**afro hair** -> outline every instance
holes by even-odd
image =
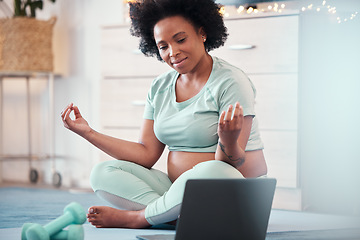
[[[207,36],[205,44],[205,48],[207,52],[224,45],[228,35],[220,10],[221,6],[215,3],[214,0],[141,0],[129,3],[130,5],[130,16],[132,25],[130,31],[132,35],[140,38],[140,42],[139,47],[141,52],[147,56],[156,56],[161,61],[162,61],[154,39],[153,30],[156,23],[165,18],[173,16],[181,16],[191,22],[196,29],[203,28]]]

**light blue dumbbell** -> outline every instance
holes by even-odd
[[[26,233],[26,231],[35,223],[25,223],[22,227],[21,240],[27,240]]]
[[[63,230],[56,234],[50,237],[51,240],[83,240],[84,238],[84,230],[82,225],[76,224],[74,224],[69,226],[68,230]]]
[[[62,230],[54,235],[50,237],[50,240],[83,240],[84,238],[84,233],[83,226],[79,224],[74,224],[69,226],[68,230]],[[23,240],[27,240],[26,235],[26,231],[34,224],[32,223],[25,223],[23,226],[22,230],[21,239]]]
[[[86,220],[86,214],[84,210],[80,204],[73,202],[66,206],[64,210],[64,214],[51,222],[42,227],[40,224],[32,224],[31,226],[24,224],[22,233],[22,239],[24,239],[23,236],[24,230],[25,234],[27,240],[50,240],[50,237],[61,231],[61,230],[69,225],[74,224],[83,224]],[[28,229],[25,231],[24,228]]]

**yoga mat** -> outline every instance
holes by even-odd
[[[20,239],[22,225],[27,222],[37,223],[44,225],[63,214],[64,207],[71,202],[75,201],[81,204],[85,210],[94,205],[109,205],[105,202],[101,200],[92,192],[71,191],[58,189],[50,189],[28,188],[11,187],[7,188],[0,188],[0,238],[5,240]],[[279,210],[273,209],[270,216],[268,232],[266,239],[270,240],[297,239],[312,239],[316,240],[329,239],[339,239],[344,240],[349,239],[360,240],[360,218],[352,216],[338,216],[305,212]],[[164,234],[174,232],[173,230],[160,228],[139,230],[131,229],[98,229],[87,223],[84,226],[86,240],[92,240],[99,239],[104,240],[109,239],[136,240],[136,235],[157,234]]]
[[[86,211],[90,206],[97,205],[106,205],[106,203],[98,198],[93,192],[73,192],[54,189],[21,188],[13,187],[9,188],[0,188],[0,228],[15,228],[22,227],[23,224],[27,222],[38,223],[43,225],[63,214],[63,210],[66,205],[74,201],[80,203]]]

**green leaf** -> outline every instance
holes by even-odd
[[[43,0],[35,0],[37,1],[29,0],[14,0],[14,17],[17,16],[26,16],[31,15],[28,17],[36,17],[36,10],[39,9],[43,10]],[[26,9],[27,9],[30,8],[30,14],[27,13]],[[50,2],[54,3],[57,1],[55,0],[49,0]],[[2,0],[0,0],[0,1],[4,1]]]
[[[14,0],[14,16],[25,16],[21,13],[23,13],[21,6],[21,0]]]
[[[37,8],[42,9],[43,9],[43,1],[41,0],[37,0],[39,1],[36,1],[29,3],[30,8],[31,12],[31,17],[36,17],[36,10]]]

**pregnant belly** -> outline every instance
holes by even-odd
[[[181,174],[195,166],[198,163],[215,159],[215,153],[205,153],[183,152],[179,152],[171,151],[168,156],[168,176],[172,182],[176,180]],[[267,167],[264,156],[262,150],[257,150],[253,151],[246,151],[245,162],[241,167],[237,168],[242,174],[246,178],[253,178],[265,175],[267,174]]]
[[[191,152],[187,152],[171,151],[168,156],[168,175],[169,177],[172,182],[176,180],[182,173],[190,169],[196,165],[198,163],[215,159],[215,153],[205,153]]]

